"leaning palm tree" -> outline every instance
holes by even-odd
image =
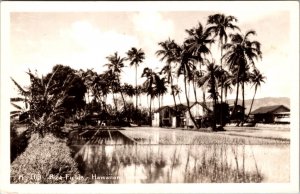
[[[255,67],[254,59],[258,60],[258,58],[262,58],[262,53],[260,49],[260,43],[257,41],[253,41],[249,40],[249,36],[254,34],[255,36],[256,32],[251,30],[252,31],[247,31],[245,35],[237,34],[232,34],[230,35],[231,41],[230,43],[226,43],[223,47],[226,51],[222,58],[223,59],[225,60],[227,65],[228,65],[229,69],[235,77],[235,82],[237,86],[236,89],[236,97],[233,110],[234,114],[236,109],[238,99],[239,89],[240,82],[246,80],[246,76],[247,66],[251,65]]]
[[[197,129],[199,128],[198,124],[197,124],[195,119],[191,112],[190,108],[191,108],[189,99],[188,94],[187,88],[187,84],[189,84],[189,80],[191,80],[192,76],[192,72],[196,69],[194,65],[197,60],[197,57],[196,57],[191,53],[188,51],[188,47],[185,44],[181,47],[177,46],[177,54],[179,62],[180,60],[179,66],[177,72],[177,76],[183,75],[184,77],[184,81],[185,95],[188,108],[188,112],[191,119],[194,125]]]
[[[130,60],[130,66],[133,66],[134,64],[136,71],[135,89],[136,103],[136,111],[137,109],[138,99],[137,82],[137,68],[140,63],[142,63],[145,58],[145,54],[143,50],[141,48],[138,50],[134,47],[126,53],[128,57],[127,59]]]
[[[254,101],[254,100],[258,87],[260,87],[262,82],[265,82],[266,77],[262,75],[260,71],[259,70],[255,68],[251,74],[250,75],[250,79],[253,85],[252,84],[252,88],[254,85],[254,95],[252,99],[249,111],[247,116],[248,118],[251,112]]]

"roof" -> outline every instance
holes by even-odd
[[[164,109],[167,108],[172,108],[169,106],[163,106],[154,111],[155,112],[159,112]]]
[[[194,105],[198,104],[204,107],[206,110],[211,111],[209,107],[202,102],[192,102],[190,103],[190,107],[191,109]],[[188,107],[186,104],[177,104],[177,110],[180,111],[187,111]],[[155,112],[159,112],[166,108],[169,108],[175,111],[175,106],[163,106],[154,111]]]
[[[265,114],[274,112],[280,108],[284,108],[288,110],[289,111],[290,109],[282,105],[275,105],[271,106],[267,106],[261,107],[257,109],[250,113],[253,114]]]

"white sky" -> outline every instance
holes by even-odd
[[[15,11],[10,13],[9,36],[10,56],[8,64],[1,64],[10,67],[9,75],[25,86],[29,81],[25,72],[29,68],[43,74],[49,73],[55,64],[61,64],[68,65],[75,69],[80,69],[92,68],[98,72],[102,72],[107,56],[116,52],[125,58],[125,52],[132,47],[142,48],[145,52],[146,60],[138,67],[138,75],[141,75],[143,68],[147,66],[156,70],[164,65],[154,53],[159,49],[158,42],[163,41],[170,37],[180,44],[186,36],[185,29],[196,27],[199,20],[204,26],[208,16],[217,13],[236,16],[239,20],[237,24],[243,32],[254,30],[258,33],[253,39],[262,43],[263,59],[255,64],[267,78],[266,82],[258,91],[256,97],[290,97],[292,89],[292,76],[293,66],[299,62],[293,60],[294,55],[290,53],[295,46],[291,34],[293,26],[291,11],[291,7],[283,2],[255,3],[242,4],[233,2],[227,7],[219,6],[213,2],[206,2],[205,6],[213,3],[214,8],[201,6],[201,2],[188,2],[184,5],[173,6],[162,4],[156,4],[152,2],[152,7],[148,4],[140,2],[141,6],[129,9],[108,6],[107,10],[99,1],[99,10],[90,6],[94,10],[76,8],[76,12],[63,12],[64,8],[58,6],[44,12],[32,11],[36,8],[26,9],[27,12]],[[135,68],[126,67],[123,73],[123,81],[135,85]],[[246,90],[246,99],[252,98],[253,90]],[[170,96],[166,95],[164,104],[169,104],[173,102]],[[142,83],[145,79],[140,79],[138,83]],[[144,11],[149,6],[151,11]],[[72,9],[71,3],[67,9]],[[236,94],[232,92],[231,99]],[[183,92],[181,99],[184,99]],[[215,58],[219,57],[215,53]]]

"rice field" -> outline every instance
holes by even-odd
[[[73,156],[78,165],[81,175],[86,178],[88,183],[212,183],[216,182],[220,183],[263,182],[289,182],[289,141],[280,139],[272,139],[226,135],[219,133],[208,133],[193,131],[187,131],[171,129],[139,128],[126,128],[126,130],[118,131],[118,133],[108,133],[111,135],[99,135],[101,132],[94,132],[93,136],[89,138],[74,141],[69,145],[73,152]]]

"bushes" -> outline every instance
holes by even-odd
[[[10,150],[11,156],[10,154],[11,163],[23,152],[24,152],[28,144],[28,139],[29,141],[28,135],[26,131],[22,132],[19,136],[14,122],[12,122],[10,128]]]
[[[44,184],[63,183],[78,183],[83,181],[79,173],[77,168],[76,163],[71,157],[69,149],[64,141],[55,137],[51,134],[47,134],[44,138],[40,138],[37,134],[33,134],[30,140],[27,149],[18,157],[14,161],[11,166],[11,183],[40,183]]]

